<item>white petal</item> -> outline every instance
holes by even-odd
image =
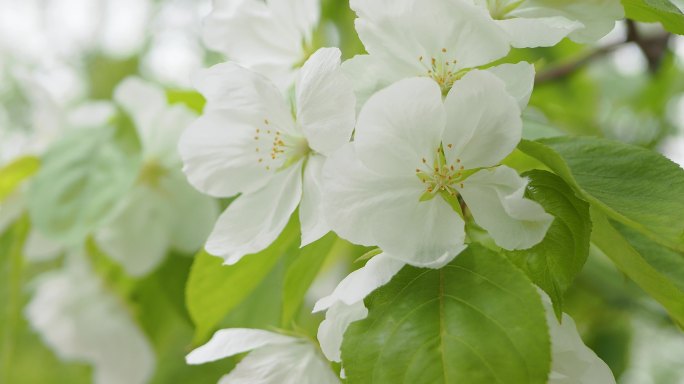
[[[552,367],[548,384],[616,384],[615,379],[609,367],[590,349],[584,344],[571,317],[566,314],[562,315],[562,323],[559,323],[556,317],[550,300],[546,294],[540,291],[546,312],[546,316],[551,338],[552,350]]]
[[[535,74],[535,66],[527,62],[521,62],[514,64],[502,64],[485,70],[491,73],[503,81],[508,92],[512,96],[517,100],[521,111],[527,107],[534,86]]]
[[[414,174],[402,177],[390,176],[370,170],[358,159],[353,144],[348,144],[329,158],[324,168],[324,203],[326,219],[336,233],[342,237],[354,243],[369,246],[378,246],[394,258],[416,266],[435,267],[449,261],[464,249],[464,222],[441,197],[435,198],[428,201],[420,202],[420,198],[424,192],[424,186]]]
[[[233,202],[219,218],[207,242],[205,248],[210,254],[223,257],[226,264],[233,264],[239,261],[244,255],[256,253],[268,247],[278,236],[283,230],[300,201],[302,192],[302,161],[286,169],[278,172],[265,187],[255,192],[242,195]]]
[[[156,117],[167,106],[167,99],[163,89],[159,88],[136,77],[128,77],[119,84],[114,91],[114,99],[125,111],[132,119],[143,141],[146,141],[147,131],[153,128]]]
[[[471,71],[455,84],[447,96],[444,105],[447,115],[447,122],[443,137],[444,150],[449,163],[454,163],[458,157],[466,169],[471,169],[496,165],[503,159],[510,154],[519,142],[522,135],[522,125],[521,114],[517,101],[507,93],[503,82],[490,73],[483,71]]]
[[[341,347],[345,331],[351,323],[366,318],[368,311],[365,307],[363,301],[359,301],[352,305],[348,305],[342,302],[336,302],[326,313],[325,319],[319,326],[317,335],[322,351],[328,360],[337,362],[341,362]]]
[[[341,51],[336,48],[323,48],[314,53],[304,65],[297,80],[296,85],[297,122],[301,127],[308,141],[310,147],[317,152],[327,155],[349,142],[355,123],[355,99],[352,85],[340,69],[340,63]]]
[[[78,362],[86,362],[93,365],[94,384],[118,384],[122,383],[141,384],[148,382],[154,372],[155,358],[152,347],[119,300],[110,293],[85,263],[84,256],[79,255],[77,260],[71,259],[71,263],[63,270],[45,275],[39,278],[36,292],[26,309],[26,316],[33,329],[37,331],[43,340],[61,359]]]
[[[356,2],[356,7],[365,11],[359,13],[360,18],[356,22],[356,29],[369,54],[378,56],[388,67],[393,66],[399,68],[409,76],[425,75],[427,67],[418,60],[422,55],[427,64],[432,57],[437,59],[448,58],[448,62],[457,61],[456,68],[471,68],[487,64],[505,56],[509,49],[508,35],[492,22],[486,11],[464,1],[442,0],[411,0],[400,2],[396,9],[393,3],[386,12],[379,11],[381,5],[363,6]],[[442,49],[447,49],[446,55]]]
[[[374,56],[366,55],[357,55],[343,62],[341,68],[345,75],[353,85],[356,99],[356,111],[358,113],[372,95],[377,91],[393,83],[394,81],[403,77],[402,73],[392,73],[392,67],[386,66]]]
[[[405,263],[395,259],[383,253],[372,258],[362,267],[351,273],[340,282],[331,295],[321,299],[315,304],[313,312],[319,312],[328,309],[337,302],[341,302],[347,305],[351,305],[358,302],[362,302],[368,295],[378,288],[388,283],[403,267]]]
[[[294,20],[285,20],[284,15],[280,15],[268,4],[259,0],[215,0],[213,11],[205,20],[203,31],[203,40],[208,47],[221,52],[231,59],[268,77],[284,90],[294,81],[294,65],[304,57],[304,50],[303,43],[306,39],[297,26],[298,22]],[[306,19],[307,15],[297,14]]]
[[[126,201],[121,207],[115,218],[95,233],[95,240],[105,253],[120,264],[130,276],[142,276],[147,274],[157,267],[165,257],[169,247],[171,234],[170,227],[173,216],[172,206],[161,196],[154,191],[145,186],[137,186],[131,192]]]
[[[596,41],[611,31],[614,27],[615,21],[624,18],[624,9],[619,0],[580,0],[560,2],[556,0],[527,0],[517,9],[513,12],[511,16],[523,17],[542,17],[561,16],[571,20],[576,20],[584,26],[573,31],[569,36],[573,41],[580,43],[591,43]]]
[[[369,99],[360,113],[354,139],[358,156],[365,166],[376,172],[394,176],[410,176],[415,178],[415,169],[422,165],[422,159],[432,159],[440,143],[445,121],[445,115],[441,97],[441,91],[434,81],[425,78],[413,78],[400,81],[378,92]]]
[[[310,42],[312,33],[319,21],[320,15],[320,0],[267,0],[268,5],[281,22],[285,24],[290,28],[298,31],[305,41]]]
[[[252,122],[257,127],[261,127],[265,120],[291,134],[293,130],[293,122],[290,110],[283,95],[268,78],[234,63],[229,62],[215,65],[209,68],[199,71],[194,78],[195,87],[207,100],[205,111],[217,109],[228,110],[239,116],[243,120]]]
[[[317,240],[330,231],[330,228],[325,219],[322,209],[323,192],[322,187],[323,177],[322,173],[325,160],[324,156],[314,155],[309,157],[304,170],[302,199],[300,205],[299,212],[302,236],[301,239],[301,246],[303,247]]]
[[[515,170],[504,166],[482,170],[466,179],[463,188],[459,191],[472,213],[477,224],[487,230],[498,246],[509,250],[530,248],[542,240],[553,220],[553,216],[549,215],[539,204],[524,197],[527,181],[519,176]]]
[[[311,344],[302,340],[302,341],[262,347],[250,353],[238,364],[234,370],[220,380],[218,384],[338,384],[339,380],[326,361],[322,358]]]
[[[201,194],[190,186],[180,172],[175,172],[165,179],[163,189],[170,205],[166,208],[175,212],[171,227],[171,246],[181,252],[194,254],[203,245],[211,231],[219,213],[217,201]]]
[[[550,47],[557,44],[564,38],[574,31],[585,27],[582,23],[559,16],[554,16],[550,17],[530,18],[521,17],[502,20],[495,20],[498,25],[509,34],[512,46],[518,48]]]
[[[183,170],[191,185],[204,193],[216,197],[228,197],[241,193],[250,193],[264,186],[271,178],[276,170],[282,165],[282,161],[273,161],[269,153],[272,140],[268,136],[261,134],[257,137],[256,128],[251,120],[245,121],[240,115],[230,111],[217,111],[207,112],[188,128],[180,139],[179,150],[184,166]]]
[[[208,342],[189,353],[186,357],[186,362],[192,365],[201,364],[218,360],[238,354],[246,352],[269,345],[277,345],[291,343],[297,339],[276,333],[257,329],[235,328],[218,330]]]

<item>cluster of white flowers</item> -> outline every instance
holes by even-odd
[[[465,224],[470,219],[487,231],[497,245],[508,250],[527,249],[542,241],[553,219],[539,204],[523,197],[528,181],[501,163],[515,148],[522,136],[521,114],[533,89],[534,69],[528,62],[490,66],[515,47],[552,46],[567,37],[579,42],[593,41],[606,34],[623,14],[619,1],[467,0],[351,0],[350,5],[357,14],[356,29],[368,53],[340,63],[340,50],[333,48],[312,49],[312,37],[320,12],[317,0],[217,0],[205,26],[205,43],[226,54],[231,61],[205,70],[196,77],[196,86],[208,101],[203,115],[183,133],[179,146],[188,181],[199,190],[214,197],[239,196],[218,219],[205,250],[233,265],[246,255],[263,250],[277,238],[299,206],[303,247],[331,230],[355,244],[378,247],[383,251],[341,282],[333,294],[317,302],[315,311],[328,310],[318,336],[327,359],[340,362],[340,345],[347,325],[368,315],[362,299],[387,282],[405,265],[440,269],[467,247]],[[188,355],[188,363],[201,363],[255,349],[222,383],[271,383],[301,373],[293,383],[335,383],[339,379],[321,365],[322,358],[306,341],[256,330],[234,329],[219,331],[209,343]],[[570,319],[560,327],[549,310],[555,366],[548,382],[603,383],[614,381],[609,370],[581,341]]]

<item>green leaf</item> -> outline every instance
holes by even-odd
[[[299,248],[299,224],[295,214],[277,240],[262,252],[244,257],[235,265],[224,265],[221,258],[210,255],[203,251],[197,254],[191,270],[186,289],[186,304],[191,317],[196,327],[195,344],[206,340],[223,318],[248,297],[275,266],[280,258],[291,250]]]
[[[522,141],[519,146],[522,151],[540,160],[566,181],[583,198],[606,213],[610,218],[632,227],[652,240],[680,251],[684,250],[684,222],[681,218],[681,214],[684,210],[684,171],[677,165],[656,152],[642,148],[598,138],[582,137],[573,138],[564,137],[540,140],[536,142]]]
[[[593,206],[591,212],[594,229],[592,235],[592,242],[612,260],[617,267],[651,296],[665,307],[674,319],[684,326],[684,256],[678,254],[651,241],[636,231],[621,226],[624,236],[611,224],[606,216]],[[629,235],[629,241],[624,237]]]
[[[542,242],[530,249],[517,251],[506,252],[509,258],[525,272],[535,284],[544,290],[552,300],[555,312],[558,318],[562,317],[563,296],[581,270],[589,254],[591,231],[589,204],[577,197],[569,186],[559,177],[549,172],[536,170],[523,175],[530,179],[526,196],[542,205],[547,212],[555,217],[554,221]]]
[[[0,204],[12,193],[18,188],[21,183],[36,173],[40,166],[40,160],[35,157],[22,157],[11,162],[1,169],[0,170]]]
[[[684,15],[678,7],[668,0],[621,0],[625,10],[626,16],[631,19],[642,22],[660,22],[664,28],[673,33],[684,35]]]
[[[205,98],[199,93],[195,91],[177,90],[171,89],[166,92],[169,104],[174,104],[178,103],[183,104],[192,110],[198,113],[202,113],[206,102]]]
[[[282,292],[283,298],[282,321],[282,326],[287,326],[294,317],[299,309],[304,299],[306,292],[313,282],[327,258],[333,254],[333,247],[338,239],[334,233],[330,233],[317,241],[304,247],[288,267],[285,275],[284,284]]]
[[[529,384],[546,383],[550,365],[550,345],[544,311],[539,294],[524,274],[506,259],[478,245],[471,246],[447,266],[439,270],[405,267],[389,284],[373,293],[366,301],[370,315],[364,320],[352,324],[346,333],[342,348],[342,358],[349,383],[408,383]]]
[[[113,139],[115,130],[108,128],[79,129],[56,144],[43,158],[43,165],[31,183],[28,194],[28,205],[32,223],[45,235],[67,242],[80,242],[91,232],[110,219],[115,212],[121,198],[132,186],[135,180],[140,159],[126,154]]]

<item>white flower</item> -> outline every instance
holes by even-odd
[[[94,366],[94,384],[139,384],[146,383],[154,373],[155,356],[151,345],[117,298],[107,291],[103,284],[93,273],[81,255],[71,255],[79,258],[71,258],[68,265],[62,270],[49,273],[38,280],[36,292],[26,309],[26,316],[30,324],[40,335],[44,341],[61,359],[87,363]]]
[[[208,100],[204,115],[189,128],[181,139],[180,150],[188,180],[199,190],[213,196],[227,197],[242,193],[219,218],[205,248],[211,254],[223,257],[228,265],[235,263],[243,256],[263,250],[277,238],[298,205],[302,231],[302,246],[316,240],[330,230],[320,212],[322,167],[326,157],[349,141],[355,121],[353,90],[339,69],[340,51],[334,47],[318,50],[307,62],[297,78],[294,117],[288,104],[275,86],[262,76],[232,63],[219,64],[207,70],[199,77],[198,88]]]
[[[215,333],[211,340],[204,345],[191,352],[186,358],[187,364],[200,364],[251,351],[230,373],[221,378],[218,384],[338,384],[339,380],[326,362],[311,343],[305,340],[262,330],[234,328],[221,330]]]
[[[552,365],[549,377],[548,384],[615,384],[615,379],[609,367],[590,349],[585,345],[577,331],[575,323],[569,315],[563,314],[561,324],[555,315],[551,301],[543,291],[539,290],[545,308],[547,321],[550,333],[552,349]]]
[[[464,203],[476,222],[490,234],[498,246],[507,249],[527,249],[542,240],[553,219],[540,205],[523,197],[527,182],[512,169],[497,165],[516,147],[521,137],[520,110],[514,99],[506,93],[503,83],[492,74],[476,70],[468,73],[450,91],[443,102],[440,87],[431,80],[424,78],[405,79],[377,93],[366,103],[358,119],[354,141],[329,158],[324,171],[325,203],[327,219],[333,230],[348,241],[367,246],[378,246],[390,256],[412,265],[435,268],[445,265],[464,249],[465,231],[460,205]]]
[[[142,164],[137,182],[130,192],[126,195],[114,218],[95,234],[96,241],[106,253],[121,264],[129,275],[138,276],[148,273],[160,263],[170,248],[186,253],[192,253],[202,246],[218,214],[218,208],[216,202],[194,190],[187,182],[181,171],[182,162],[177,152],[177,144],[182,131],[196,116],[182,105],[168,105],[163,91],[137,78],[129,78],[117,87],[114,98],[132,118],[142,146]]]
[[[404,78],[422,76],[434,79],[440,86],[444,95],[452,86],[470,70],[493,62],[505,56],[510,48],[508,35],[493,22],[485,10],[465,1],[443,0],[403,0],[388,2],[377,0],[352,0],[349,5],[357,12],[356,29],[369,55],[359,55],[343,63],[343,69],[354,82],[358,100],[360,106],[376,91]],[[510,93],[518,100],[521,106],[525,106],[531,93],[534,79],[534,67],[528,63],[502,65],[493,73],[503,79]]]
[[[512,46],[520,48],[553,46],[567,36],[577,43],[588,43],[597,41],[612,30],[617,20],[624,17],[624,10],[619,0],[466,0],[479,5],[488,10],[495,23],[508,33]]]
[[[210,48],[226,55],[228,59],[257,72],[267,77],[283,90],[291,86],[298,69],[313,51],[312,44],[313,32],[319,21],[320,15],[320,0],[214,0],[212,12],[205,21],[203,34],[205,44]]]

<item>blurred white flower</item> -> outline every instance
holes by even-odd
[[[431,78],[440,86],[444,95],[470,70],[493,62],[505,56],[510,49],[507,34],[494,24],[485,10],[464,1],[442,0],[404,0],[388,2],[376,0],[352,0],[349,5],[357,12],[356,29],[369,55],[358,55],[343,64],[343,68],[354,82],[359,109],[374,92],[404,78],[420,76]],[[534,78],[534,68],[530,63],[504,64],[492,72],[506,82],[508,90],[519,102],[522,107],[526,105],[532,90]]]
[[[194,190],[187,182],[181,171],[181,161],[177,151],[178,140],[182,132],[196,116],[183,105],[168,105],[164,90],[136,78],[127,78],[116,88],[114,99],[132,119],[142,146],[142,164],[137,183],[126,196],[113,220],[96,232],[95,239],[106,253],[121,264],[128,274],[135,276],[147,274],[159,265],[170,248],[193,254],[203,243],[219,213],[216,202]]]
[[[553,46],[560,42],[563,38],[568,37],[577,43],[590,43],[598,40],[610,32],[614,27],[616,21],[624,17],[624,10],[619,0],[490,0],[466,0],[487,9],[496,24],[508,33],[512,46],[520,48]]]
[[[36,330],[47,345],[63,360],[89,363],[93,366],[94,384],[142,384],[147,382],[154,372],[155,358],[152,347],[123,305],[112,293],[108,292],[101,280],[95,276],[86,262],[83,255],[77,254],[68,259],[68,264],[61,270],[49,273],[39,278],[35,294],[26,308],[26,316],[31,327]]]
[[[208,101],[203,116],[190,127],[181,139],[180,150],[185,166],[184,170],[191,184],[204,193],[219,197],[228,197],[242,193],[220,217],[206,245],[208,253],[224,258],[227,264],[234,264],[245,255],[262,251],[277,238],[298,205],[302,231],[302,246],[316,240],[330,230],[320,211],[322,167],[326,157],[349,141],[355,121],[353,90],[339,68],[341,52],[335,48],[324,48],[316,52],[302,68],[295,85],[295,116],[277,88],[264,77],[233,63],[220,64],[205,71],[198,77],[198,88]]]
[[[286,90],[293,83],[298,69],[313,52],[313,33],[320,19],[320,0],[214,0],[213,10],[205,21],[204,32],[204,42],[209,48],[225,54],[228,59],[266,76],[282,90]]]
[[[372,96],[361,111],[357,124],[354,142],[347,145],[328,159],[324,172],[324,205],[328,223],[340,236],[356,244],[380,247],[389,256],[415,266],[438,268],[449,262],[465,248],[464,220],[460,205],[464,202],[477,223],[487,231],[498,245],[509,250],[529,248],[542,240],[553,219],[536,203],[523,197],[527,182],[511,168],[497,165],[516,147],[521,138],[522,126],[519,105],[506,91],[503,82],[488,72],[474,70],[464,76],[442,102],[442,91],[436,83],[423,77],[402,80]]]
[[[312,344],[306,340],[257,329],[246,329],[236,328],[221,330],[215,333],[211,340],[204,345],[191,352],[186,358],[187,364],[200,364],[217,360],[243,353],[249,352],[230,373],[221,378],[218,384],[338,384],[339,380],[327,363]]]
[[[652,320],[635,317],[632,321],[633,337],[631,342],[629,366],[620,378],[620,384],[679,384],[684,383],[684,367],[681,363],[684,355],[684,336],[681,331],[669,324],[657,324]]]

